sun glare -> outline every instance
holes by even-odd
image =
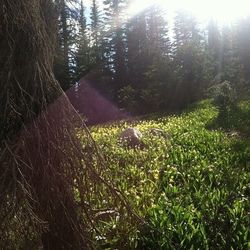
[[[206,21],[212,18],[216,20],[220,24],[228,24],[233,22],[242,17],[246,16],[250,14],[250,0],[135,0],[131,5],[128,10],[131,16],[135,15],[154,4],[158,4],[168,13],[170,17],[174,15],[175,11],[180,9],[188,11],[194,14],[200,22]]]

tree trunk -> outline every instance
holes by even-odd
[[[1,69],[0,80],[1,93],[0,114],[0,195],[0,217],[4,219],[0,221],[0,244],[6,249],[17,249],[18,245],[26,246],[26,249],[32,249],[30,242],[41,238],[44,250],[75,249],[82,249],[88,245],[82,219],[77,209],[73,186],[82,166],[79,162],[79,146],[74,132],[75,128],[73,124],[75,113],[53,76],[52,69],[54,53],[55,27],[56,19],[53,1],[47,0],[21,0],[15,1],[1,0],[0,7],[0,65]],[[20,235],[20,239],[15,242],[16,235]],[[17,221],[21,222],[20,230]],[[15,222],[16,227],[12,228]]]

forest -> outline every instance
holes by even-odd
[[[250,163],[250,11],[240,14],[240,10],[247,9],[241,0],[227,6],[224,10],[214,1],[199,8],[194,0],[185,5],[178,0],[175,9],[170,1],[154,0],[21,0],[17,1],[0,0],[0,241],[0,250],[22,250],[146,249],[250,249],[249,195]],[[231,18],[234,12],[238,14],[235,19]],[[217,7],[216,15],[210,12]]]
[[[206,24],[201,24],[190,12],[183,10],[178,10],[170,26],[168,22],[168,12],[155,4],[131,17],[127,7],[132,1],[105,1],[101,3],[93,0],[89,14],[86,13],[83,2],[73,5],[62,4],[59,22],[60,27],[58,35],[59,41],[54,69],[56,77],[65,91],[85,76],[100,93],[120,107],[125,109],[134,114],[140,114],[161,111],[180,109],[207,96],[207,90],[217,84],[228,81],[234,90],[245,91],[249,86],[250,45],[249,17],[243,18],[232,24],[219,25],[212,17]]]

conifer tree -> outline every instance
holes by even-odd
[[[215,20],[211,19],[209,22],[207,29],[207,41],[208,47],[207,45],[208,50],[207,52],[208,54],[211,72],[210,70],[210,76],[212,80],[216,77],[218,78],[221,71],[222,63],[222,40],[221,33],[219,29],[218,25]]]
[[[250,85],[250,27],[250,14],[249,16],[242,19],[237,26],[238,36],[237,34],[238,48],[240,60],[243,66],[244,74],[245,79],[249,82],[249,87]]]
[[[167,13],[161,10],[159,6],[155,4],[147,10],[147,40],[148,62],[148,66],[144,74],[145,76],[145,85],[143,90],[142,88],[142,97],[146,107],[152,111],[161,110],[166,108],[169,104],[169,91],[174,83],[173,79],[171,53],[167,19],[166,17]]]
[[[76,81],[77,81],[85,75],[89,71],[91,66],[90,51],[90,42],[88,37],[87,22],[86,24],[85,8],[83,4],[83,1],[81,0],[79,12],[78,23],[79,28],[75,43],[76,43],[75,60],[75,73]]]
[[[202,38],[199,31],[197,22],[193,15],[189,13],[181,11],[178,11],[175,18],[174,31],[174,38],[175,38],[173,51],[175,70],[177,78],[178,83],[177,92],[178,90],[179,101],[181,106],[185,105],[192,102],[198,98],[202,93],[202,85],[204,81],[204,49],[202,43]]]
[[[92,48],[92,64],[99,67],[102,59],[102,49],[101,44],[102,46],[101,35],[101,28],[102,22],[101,17],[101,13],[99,9],[98,2],[97,0],[93,0],[92,2],[90,18],[91,18],[91,25],[92,43],[93,43]]]
[[[54,71],[56,78],[59,82],[63,89],[66,90],[74,83],[74,57],[75,45],[74,47],[76,36],[76,26],[75,24],[77,20],[77,12],[75,6],[76,0],[69,2],[66,0],[57,0],[56,2],[57,10],[59,14],[58,17],[58,26],[57,49],[54,66]]]
[[[148,48],[147,30],[146,15],[146,11],[144,11],[129,19],[126,27],[127,43],[127,50],[126,57],[127,55],[128,78],[129,83],[135,88],[141,88],[143,84],[144,80],[144,74],[147,70],[150,62],[150,59],[148,55],[148,51],[147,46]]]
[[[106,63],[107,67],[113,75],[114,81],[114,92],[117,93],[126,83],[126,75],[127,69],[126,71],[125,54],[126,54],[125,49],[125,38],[124,32],[125,32],[123,11],[125,2],[122,0],[104,0],[105,8],[105,16],[107,24],[107,28],[108,30],[106,34],[106,48],[105,55]]]
[[[168,14],[159,8],[161,7],[156,4],[155,3],[147,12],[147,16],[148,14],[147,21],[148,33],[149,51],[150,57],[154,57],[154,55],[159,56],[168,56],[170,53],[170,41],[168,33],[168,25],[166,15]]]
[[[221,81],[227,81],[231,82],[234,86],[236,88],[238,88],[243,76],[243,66],[240,60],[239,50],[239,46],[237,41],[235,28],[233,26],[229,27],[227,26],[223,26],[222,31],[222,39],[221,66]]]

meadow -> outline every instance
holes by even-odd
[[[250,177],[250,101],[246,100],[239,103],[237,112],[231,114],[225,126],[217,121],[218,111],[211,101],[205,100],[190,107],[180,114],[168,116],[157,114],[132,121],[125,121],[113,124],[91,127],[91,134],[99,146],[105,159],[113,183],[124,195],[136,214],[142,219],[145,223],[122,223],[117,215],[101,222],[101,229],[103,236],[98,238],[97,244],[100,249],[249,249],[250,225],[249,221],[250,209],[249,197],[250,191],[249,181]],[[143,149],[126,148],[118,142],[119,133],[129,127],[135,127],[143,133],[143,141],[147,147]],[[151,128],[163,130],[164,134],[151,134]]]

